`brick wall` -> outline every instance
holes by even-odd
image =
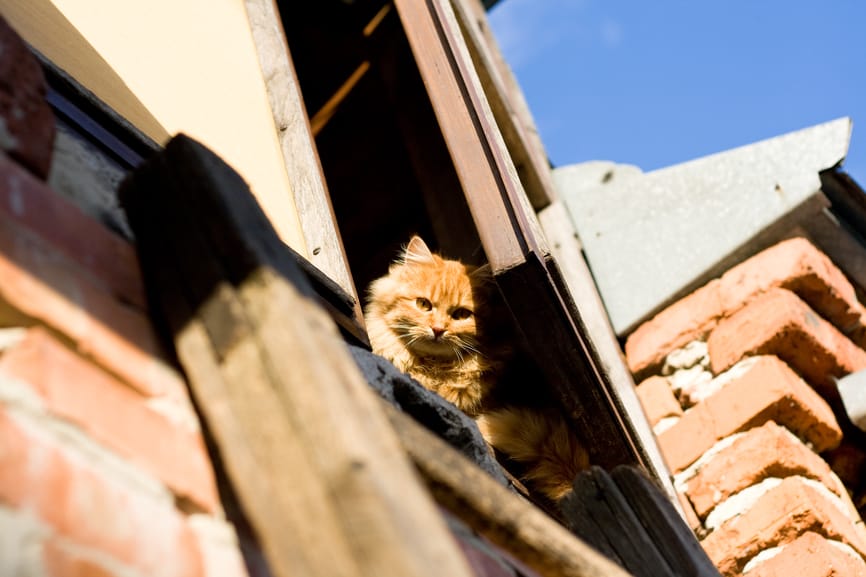
[[[142,284],[133,247],[51,190],[43,181],[49,169],[55,129],[52,114],[44,99],[45,85],[39,65],[5,21],[0,23],[0,199],[0,575],[69,576],[238,576],[246,574],[233,527],[224,520],[209,456],[183,380],[162,351],[146,312]]]
[[[691,524],[712,560],[725,575],[778,576],[866,575],[866,530],[855,503],[863,503],[863,452],[857,444],[858,434],[845,417],[833,379],[866,368],[866,309],[859,303],[853,286],[825,255],[802,237],[782,242],[738,265],[666,309],[634,331],[625,342],[627,361],[638,382],[638,394],[671,470]]]

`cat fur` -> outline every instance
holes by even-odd
[[[501,391],[515,350],[510,322],[488,266],[477,267],[442,257],[432,252],[420,237],[414,236],[398,259],[389,268],[388,274],[374,281],[369,287],[365,318],[373,352],[390,360],[397,368],[413,377],[426,388],[437,393],[476,420],[485,439],[490,445],[521,466],[524,479],[534,488],[555,501],[570,493],[574,476],[589,465],[587,453],[575,437],[559,411],[550,407],[544,409],[503,403]]]

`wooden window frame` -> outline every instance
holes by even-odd
[[[245,5],[266,86],[278,136],[309,255],[309,261],[356,301],[356,316],[359,322],[363,322],[356,291],[332,208],[326,182],[317,153],[308,115],[306,111],[286,38],[284,33],[276,0],[245,0]]]
[[[587,270],[570,268],[563,275],[532,206],[543,208],[555,200],[555,192],[540,166],[540,142],[533,142],[528,135],[536,133],[527,112],[510,114],[512,110],[520,111],[525,103],[508,96],[504,61],[497,70],[495,46],[470,30],[483,26],[482,15],[465,0],[394,0],[459,177],[471,213],[495,277],[537,360],[587,443],[593,462],[609,469],[619,464],[639,464],[660,481],[672,502],[679,508],[668,470],[637,399],[632,379],[616,352],[612,333],[606,327],[595,290],[578,291],[585,309],[594,309],[587,317],[578,307],[568,285],[592,283]],[[535,202],[531,203],[511,156],[523,161],[525,179],[534,191]],[[597,340],[588,335],[588,318],[593,327],[604,332]],[[551,225],[568,226],[567,220],[546,218]],[[511,145],[507,147],[499,127],[504,125]],[[489,93],[499,110],[498,119],[490,105]],[[474,65],[466,39],[474,46]],[[576,256],[574,244],[569,244],[572,259]],[[485,88],[476,66],[487,81]]]

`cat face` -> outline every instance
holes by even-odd
[[[389,328],[409,350],[418,355],[459,359],[467,352],[478,351],[480,330],[484,322],[478,318],[479,309],[483,312],[490,289],[490,277],[486,268],[478,268],[434,255],[419,237],[413,237],[400,261],[391,266],[389,274],[372,284],[370,294],[370,310],[382,317]]]

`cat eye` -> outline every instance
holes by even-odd
[[[472,312],[468,309],[463,307],[458,308],[453,310],[451,314],[452,319],[457,320],[463,320],[467,319],[472,316]]]
[[[424,311],[428,311],[432,310],[432,305],[431,301],[422,297],[418,297],[415,302],[418,308]]]

